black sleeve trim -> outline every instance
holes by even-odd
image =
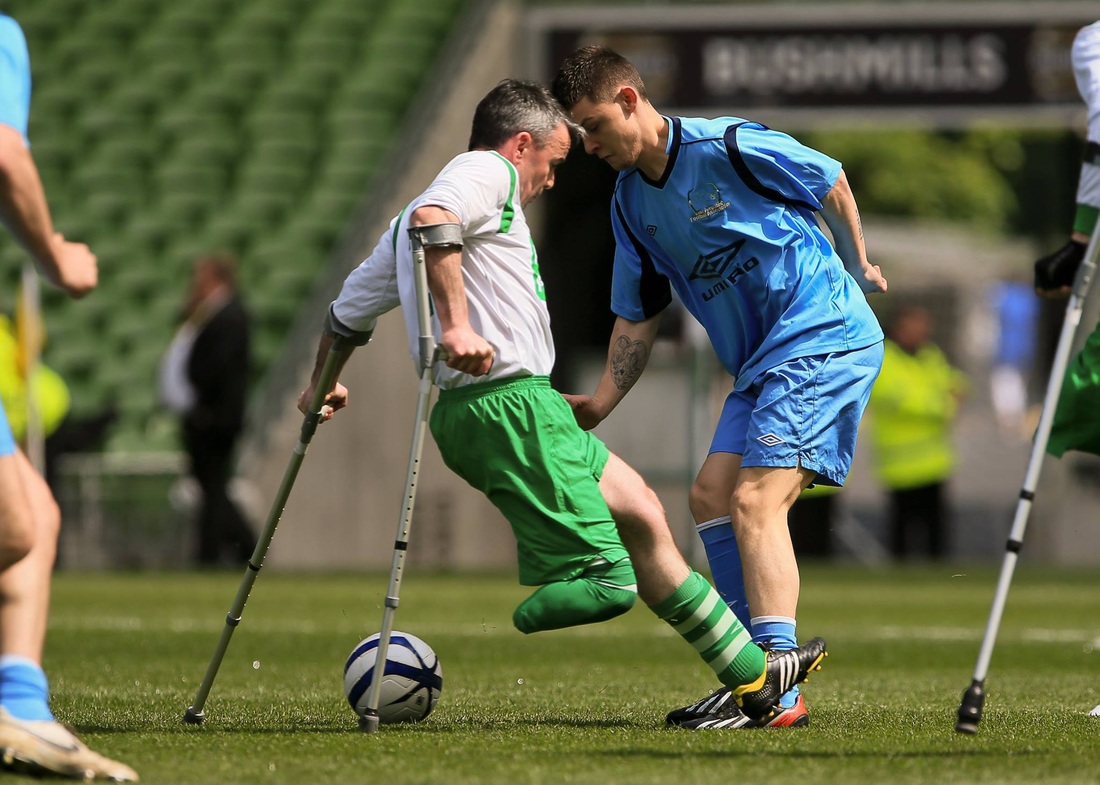
[[[341,336],[349,343],[355,346],[362,346],[368,343],[374,330],[366,331],[359,331],[353,330],[345,325],[336,318],[332,311],[332,306],[328,309],[323,327],[323,334],[332,337]]]
[[[658,272],[649,252],[629,228],[618,200],[614,197],[614,205],[620,223],[627,234],[641,262],[641,274],[639,280],[639,295],[645,320],[655,316],[669,306],[672,300],[671,287],[667,277]]]
[[[792,206],[805,208],[813,212],[819,211],[818,207],[807,202],[789,197],[774,189],[764,185],[750,169],[742,156],[737,143],[737,129],[746,123],[742,122],[730,126],[725,132],[724,141],[728,158],[733,168],[745,185],[764,198]]]

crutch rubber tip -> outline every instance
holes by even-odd
[[[978,731],[978,725],[981,719],[984,700],[984,691],[981,683],[976,681],[964,692],[957,714],[958,720],[955,727],[957,732],[974,736]]]
[[[184,723],[192,725],[201,725],[205,718],[204,712],[196,712],[193,707],[188,707],[183,717]]]
[[[379,718],[377,713],[368,713],[360,716],[359,721],[359,730],[366,734],[374,733],[379,729]]]

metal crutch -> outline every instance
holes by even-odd
[[[423,225],[408,228],[412,250],[419,339],[419,378],[417,404],[404,493],[397,528],[388,589],[384,605],[382,624],[375,656],[374,675],[368,688],[366,707],[360,717],[359,726],[364,733],[375,733],[379,726],[378,704],[392,630],[394,614],[399,604],[399,594],[414,506],[428,415],[435,363],[442,358],[442,352],[436,344],[431,325],[431,311],[427,279],[425,245],[429,237],[438,238],[442,236],[438,231],[440,225]]]
[[[957,715],[956,732],[973,735],[977,733],[984,702],[984,684],[1016,564],[1023,540],[1064,379],[1065,373],[1100,251],[1100,223],[1098,223],[1089,242],[1083,261],[1076,275],[1055,354],[1041,414],[1023,485],[1021,489],[991,610],[971,684],[964,692]]]
[[[201,724],[205,718],[204,706],[236,627],[240,623],[244,607],[260,570],[310,442],[320,422],[321,411],[330,388],[346,358],[355,346],[336,335],[324,364],[308,411],[301,427],[300,435],[271,506],[263,529],[248,563],[231,608],[226,617],[226,623],[192,705],[186,709],[183,719],[188,724]]]

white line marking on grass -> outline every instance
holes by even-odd
[[[88,631],[190,634],[197,632],[219,632],[225,624],[221,619],[176,618],[148,620],[130,616],[80,616],[59,614],[51,617],[50,628],[57,631],[84,632]],[[913,627],[889,625],[863,627],[846,625],[824,630],[823,634],[832,642],[893,641],[972,642],[981,640],[985,629],[976,627],[924,626]],[[242,619],[242,626],[259,633],[310,634],[370,634],[378,622],[371,619],[345,620],[331,624],[307,620],[268,619]],[[1031,628],[1017,631],[1000,631],[1000,641],[1033,644],[1081,644],[1088,652],[1100,651],[1100,634],[1094,629]],[[669,626],[656,622],[644,627],[614,623],[584,626],[550,633],[584,638],[627,639],[675,637],[675,633]],[[424,635],[444,635],[474,638],[520,635],[502,618],[498,624],[483,620],[475,622],[415,622],[415,628]]]

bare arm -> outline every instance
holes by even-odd
[[[582,428],[589,430],[606,418],[631,389],[646,367],[658,329],[661,313],[645,321],[633,322],[620,317],[616,320],[610,341],[607,364],[594,395],[564,396],[573,409],[575,417]]]
[[[460,246],[426,247],[425,252],[428,283],[442,330],[440,345],[447,355],[447,367],[475,376],[481,376],[489,372],[493,359],[494,349],[485,339],[474,331],[470,324],[462,272],[462,254]],[[451,212],[436,206],[426,205],[416,209],[410,217],[409,223],[416,226],[444,223],[459,223],[458,217]]]
[[[41,181],[31,154],[18,131],[4,124],[0,124],[0,218],[16,239],[36,262],[45,278],[74,297],[80,297],[91,291],[97,284],[96,258],[85,244],[67,242],[61,234],[55,232]]]
[[[330,419],[336,411],[347,406],[348,390],[337,381],[355,346],[345,344],[345,350],[337,356],[337,365],[331,388],[325,398],[325,405],[322,409],[321,416],[322,422]],[[299,396],[297,404],[299,410],[304,414],[308,413],[324,366],[335,341],[335,337],[326,333],[321,336],[309,385]]]
[[[867,258],[862,225],[855,200],[845,174],[842,170],[837,181],[822,201],[821,215],[833,236],[835,247],[846,269],[855,279],[865,293],[887,290],[887,283],[878,265],[871,265]]]

